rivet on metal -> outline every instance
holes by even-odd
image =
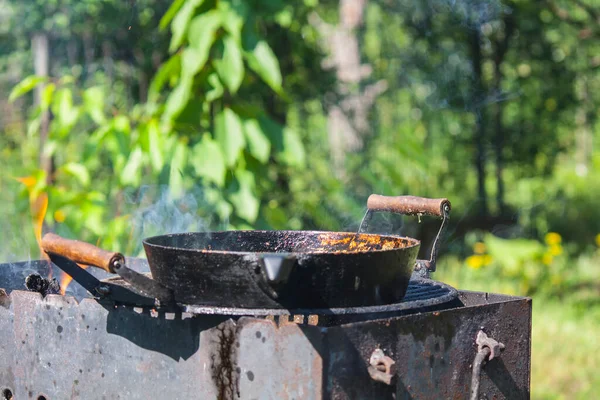
[[[105,296],[109,294],[110,292],[111,291],[109,286],[105,285],[99,285],[96,290],[101,296]]]

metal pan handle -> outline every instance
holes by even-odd
[[[156,281],[142,274],[127,267],[125,257],[121,254],[117,252],[110,252],[99,248],[89,243],[64,238],[52,233],[47,233],[42,239],[41,247],[47,254],[60,256],[68,259],[78,264],[83,264],[99,268],[109,273],[117,274],[141,292],[158,300],[163,303],[168,304],[172,303],[174,299],[172,290],[168,288]]]
[[[368,198],[367,204],[367,208],[372,211],[385,211],[408,215],[423,215],[443,217],[445,213],[449,213],[451,206],[449,200],[444,198],[438,199],[432,199],[413,196],[396,196],[396,197],[373,194]]]
[[[417,260],[415,269],[421,276],[428,277],[430,273],[435,271],[436,267],[437,252],[439,251],[440,238],[446,230],[452,203],[447,198],[432,199],[414,196],[386,196],[373,194],[368,198],[367,205],[367,211],[363,219],[359,228],[359,232],[363,232],[367,227],[374,212],[391,212],[399,214],[415,216],[432,216],[442,218],[442,223],[433,244],[430,255],[429,260]]]

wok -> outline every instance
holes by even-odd
[[[42,238],[42,247],[46,253],[65,257],[77,263],[94,266],[119,275],[137,290],[163,303],[244,308],[278,308],[301,309],[373,306],[398,302],[404,297],[413,272],[434,270],[438,239],[443,231],[451,207],[448,199],[428,199],[410,196],[389,197],[371,194],[367,203],[367,212],[358,232],[290,231],[262,231],[258,230],[180,233],[144,238],[143,243],[152,277],[127,268],[123,254],[103,250],[87,243],[66,239],[49,232]],[[361,232],[375,211],[386,211],[409,215],[428,215],[444,218],[429,260],[416,260],[421,242],[416,239],[394,235],[381,235]]]

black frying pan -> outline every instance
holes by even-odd
[[[86,243],[65,239],[51,233],[44,236],[41,247],[48,253],[63,256],[81,264],[91,265],[119,275],[142,293],[166,302],[211,306],[246,308],[273,308],[304,309],[372,306],[400,301],[405,294],[414,269],[434,269],[437,238],[429,261],[416,260],[420,245],[419,240],[399,236],[344,232],[298,231],[250,231],[182,233],[151,237],[143,240],[152,279],[127,268],[123,255],[105,251]],[[367,223],[372,211],[388,211],[410,215],[428,215],[444,217],[441,233],[450,210],[448,199],[427,199],[409,196],[391,197],[372,195],[368,201],[368,211],[362,223]]]

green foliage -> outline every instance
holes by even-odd
[[[0,144],[7,171],[0,177],[4,207],[0,219],[8,227],[0,238],[24,257],[37,253],[30,217],[45,193],[48,197],[47,229],[137,256],[140,234],[162,233],[170,223],[173,229],[356,229],[370,193],[447,197],[454,203],[446,257],[440,264],[436,278],[462,288],[567,299],[579,310],[597,306],[600,218],[597,200],[600,190],[597,107],[600,97],[598,10],[591,1],[496,1],[484,4],[461,1],[396,2],[367,1],[363,24],[356,31],[361,53],[358,62],[371,66],[373,74],[347,91],[349,96],[382,79],[389,89],[375,98],[362,148],[347,154],[343,174],[332,169],[327,112],[334,106],[343,106],[334,71],[323,71],[324,39],[307,20],[314,10],[331,25],[339,21],[339,2],[230,0],[42,1],[8,1],[0,16],[0,87],[10,94],[3,103]],[[34,34],[49,38],[50,78],[33,76],[31,41]],[[491,215],[515,218],[487,224],[488,233],[477,231],[488,216],[476,214],[479,205],[477,160],[483,160],[483,183]],[[38,164],[41,153],[53,156],[53,167],[48,177]],[[42,149],[39,145],[46,110],[49,114],[48,136]],[[380,228],[395,231],[397,216],[391,216]],[[561,243],[546,243],[547,232],[557,232]],[[499,174],[503,176],[504,194],[498,193]],[[39,100],[31,92],[43,86]]]
[[[44,82],[47,78],[36,76],[27,77],[17,85],[14,87],[9,96],[9,101],[12,102],[17,98],[27,93],[37,86],[39,83]]]
[[[126,223],[127,214],[108,224],[126,209],[110,201],[123,193],[146,185],[167,186],[174,200],[193,190],[203,189],[198,215],[216,213],[220,220],[214,223],[232,228],[265,223],[269,213],[261,216],[263,200],[271,196],[269,189],[274,186],[270,176],[306,165],[303,144],[294,130],[276,121],[262,96],[247,94],[263,92],[269,87],[274,91],[267,98],[283,93],[282,76],[277,58],[260,32],[269,19],[262,7],[241,1],[234,2],[188,1],[173,3],[161,22],[162,27],[171,24],[171,55],[158,70],[149,86],[148,103],[117,111],[104,85],[94,85],[84,89],[78,87],[76,79],[68,77],[50,81],[33,76],[27,77],[12,90],[11,101],[24,96],[38,85],[46,83],[42,101],[29,122],[30,137],[37,137],[41,128],[42,111],[49,110],[52,114],[47,141],[43,151],[53,156],[56,170],[49,181],[39,180],[42,192],[49,193],[50,202],[46,223],[60,232],[76,232],[81,239],[121,248],[131,234]]]

